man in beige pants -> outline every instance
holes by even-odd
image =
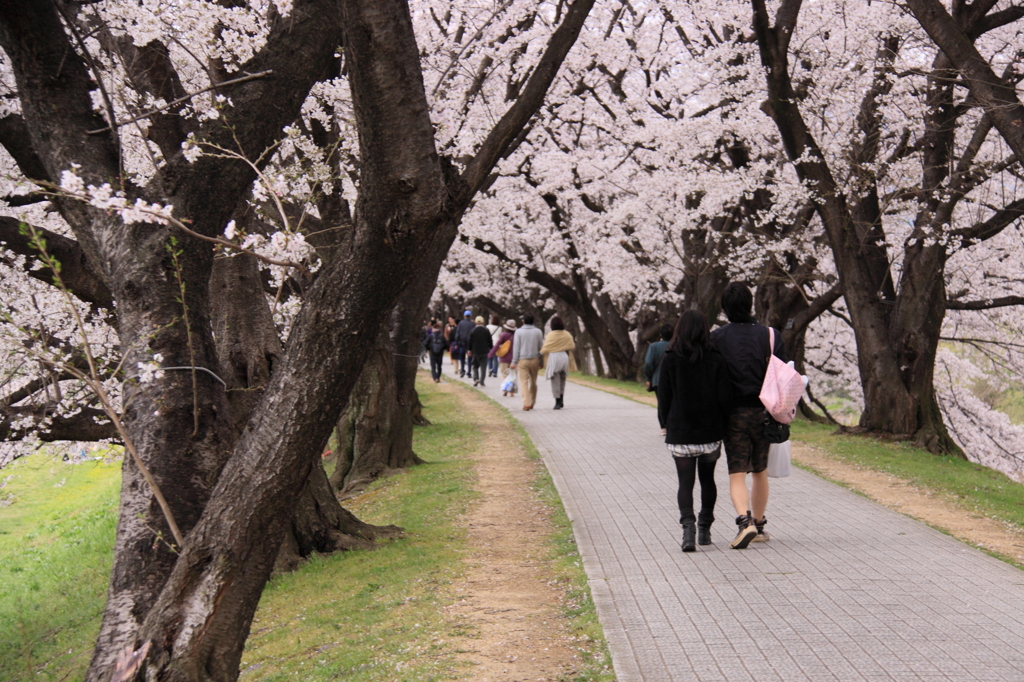
[[[533,409],[536,400],[537,390],[537,378],[541,362],[540,350],[543,344],[543,331],[533,326],[534,316],[527,312],[523,317],[524,326],[517,330],[513,342],[513,355],[510,368],[518,371],[519,382],[522,393],[524,412]]]

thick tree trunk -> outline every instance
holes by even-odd
[[[284,572],[292,570],[300,565],[303,559],[315,553],[325,554],[343,550],[374,549],[376,539],[399,537],[403,531],[397,525],[375,526],[363,522],[338,504],[337,497],[322,466],[314,466],[292,514],[290,526],[287,530],[276,560],[275,571]]]
[[[796,24],[799,2],[789,3],[779,11],[780,23],[772,27],[763,0],[752,0],[755,27],[768,84],[769,96],[767,110],[777,124],[785,148],[801,179],[813,183],[817,190],[816,208],[825,228],[852,321],[857,342],[858,363],[865,404],[860,423],[864,429],[910,437],[925,428],[945,430],[941,422],[922,422],[922,392],[915,381],[908,384],[903,381],[906,356],[897,349],[892,335],[901,328],[892,319],[896,303],[887,267],[881,268],[878,215],[870,198],[875,190],[870,178],[851,208],[800,112],[789,77],[788,44]],[[900,294],[909,308],[932,310],[937,301],[911,301],[910,296],[931,295],[934,291],[904,289]],[[921,345],[904,336],[902,342],[915,350],[914,362],[934,361],[934,353],[920,353]],[[868,111],[885,84],[877,82],[864,101]],[[871,115],[859,121],[868,141],[874,133]],[[934,335],[937,344],[937,328],[931,323],[915,333]],[[915,378],[930,376],[930,369],[915,372]],[[933,272],[941,286],[942,269]],[[943,441],[925,436],[925,441],[932,443]],[[910,267],[912,256],[903,267]],[[925,349],[934,342],[924,342]]]
[[[397,369],[389,329],[384,329],[369,356],[349,399],[348,406],[337,421],[336,432],[338,445],[334,453],[335,469],[331,476],[331,484],[342,494],[351,494],[391,470],[413,465],[421,462],[412,450],[412,405],[404,406],[398,403]]]
[[[264,392],[283,351],[266,298],[262,294],[261,276],[256,261],[247,255],[215,260],[211,280],[212,308],[221,376],[227,384],[227,394],[232,420],[232,433],[237,440]],[[277,571],[292,570],[314,552],[327,553],[343,549],[372,548],[375,536],[401,533],[397,527],[380,528],[363,523],[343,508],[329,485],[322,465],[313,465],[308,482],[299,496],[275,564]]]

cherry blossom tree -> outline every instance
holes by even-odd
[[[538,107],[593,4],[583,0],[543,7],[547,40],[535,42],[518,95],[456,157],[438,152],[409,8],[402,2],[317,1],[239,6],[185,1],[178,3],[111,4],[5,3],[0,7],[0,41],[10,75],[9,130],[22,127],[26,135],[2,139],[23,177],[47,195],[66,233],[113,298],[124,432],[171,508],[162,515],[138,466],[126,458],[114,570],[103,624],[87,679],[109,679],[120,656],[119,679],[129,679],[140,665],[152,679],[234,679],[251,618],[301,492],[309,488],[320,454],[387,314],[418,271],[437,272],[464,212]],[[227,313],[214,320],[216,305],[263,301],[264,279],[245,258],[262,257],[279,304],[292,287],[302,287],[301,305],[277,306],[268,313],[289,333],[283,349],[269,340],[261,358],[244,351],[230,357],[263,383],[255,400],[232,400],[220,371],[219,344],[237,333]],[[329,92],[334,106],[351,110],[351,135],[333,148],[350,170],[347,178],[288,176],[288,162],[313,153],[297,121],[331,135],[343,127],[319,103]],[[314,246],[297,228],[263,236],[259,212],[270,204],[289,227],[293,215],[283,198],[306,191],[302,214],[320,218],[330,238]],[[339,186],[348,187],[352,213],[345,217],[342,200],[321,200]],[[247,254],[215,259],[214,244],[230,253]],[[221,261],[231,266],[218,279],[213,272]],[[250,409],[241,429],[231,418]],[[317,262],[307,243],[327,255]],[[66,370],[70,358],[50,363]]]

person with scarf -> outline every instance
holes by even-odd
[[[574,354],[570,352],[575,350],[575,343],[573,338],[565,329],[564,323],[560,317],[556,316],[551,319],[551,331],[547,335],[540,351],[545,369],[545,375],[551,383],[552,391],[555,401],[554,409],[562,409],[564,405],[563,399],[566,382],[567,372],[577,370]]]

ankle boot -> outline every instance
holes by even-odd
[[[563,403],[563,399],[562,397],[558,397],[557,399],[556,397],[554,409],[561,409],[564,407]]]
[[[710,529],[714,521],[713,514],[706,513],[702,510],[698,515],[697,520],[697,544],[702,545],[712,545]]]
[[[697,525],[697,544],[702,545],[711,545],[712,543],[710,529],[710,524],[706,525]]]
[[[693,552],[696,550],[695,543],[695,535],[696,529],[693,521],[687,521],[683,523],[683,531],[681,547],[683,552]]]

